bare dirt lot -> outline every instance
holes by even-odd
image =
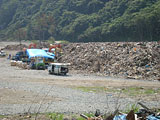
[[[38,112],[62,112],[69,113],[73,112],[78,113],[94,111],[98,108],[102,110],[103,112],[115,109],[117,103],[121,105],[120,107],[121,109],[125,108],[129,104],[135,104],[138,100],[142,100],[147,105],[153,107],[160,107],[160,100],[159,102],[160,96],[160,82],[158,81],[133,80],[129,79],[115,78],[103,76],[98,76],[90,74],[83,74],[79,71],[70,71],[67,76],[63,76],[49,75],[47,70],[26,70],[16,67],[10,66],[10,61],[6,58],[0,58],[0,69],[1,67],[0,74],[0,114],[13,114],[31,112],[33,113]],[[0,47],[1,47],[9,43],[0,43]],[[5,51],[8,53],[15,53],[15,51]],[[140,91],[144,93],[144,94],[138,92]],[[109,109],[107,108],[109,103]]]

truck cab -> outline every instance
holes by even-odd
[[[65,75],[69,72],[68,67],[70,64],[71,63],[50,63],[48,67],[49,74],[54,74],[61,75]]]

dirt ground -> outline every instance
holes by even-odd
[[[80,87],[104,87],[107,89],[118,89],[126,87],[140,87],[144,89],[150,88],[159,89],[160,83],[159,81],[155,81],[135,80],[119,78],[114,78],[107,76],[97,76],[92,74],[88,74],[80,71],[70,71],[68,75],[67,76],[63,76],[49,75],[47,70],[26,70],[16,67],[14,67],[10,66],[10,61],[8,61],[6,56],[5,58],[0,58],[0,69],[1,67],[0,74],[0,106],[4,107],[3,111],[0,111],[1,115],[3,112],[5,115],[5,109],[8,109],[3,106],[4,105],[25,104],[40,103],[43,95],[37,93],[39,92],[33,89],[44,89],[45,94],[47,91],[45,87],[45,86],[49,85],[50,86],[55,86],[74,89]],[[51,96],[47,95],[46,94],[45,99],[43,102],[47,101],[58,102],[62,101],[66,98],[64,98],[56,93],[55,94]],[[151,101],[155,98],[155,95],[158,100],[160,96],[158,92],[158,94],[150,94],[151,98],[147,95],[143,98],[147,99],[148,97],[150,102]],[[2,42],[4,43],[0,43],[0,47],[3,47],[8,44],[15,44],[13,43],[6,43]],[[5,51],[9,54],[13,54],[17,51]],[[32,86],[32,88],[30,91],[30,83]],[[44,86],[44,88],[43,87],[39,88],[39,86]],[[6,112],[7,114],[11,112]]]
[[[89,74],[84,72],[85,71],[69,71],[69,73],[67,76],[63,76],[49,75],[47,70],[26,70],[16,67],[12,67],[10,66],[10,62],[6,57],[4,58],[0,58],[1,70],[1,79],[5,79],[7,81],[14,81],[19,82],[19,79],[23,79],[23,81],[28,82],[38,82],[44,84],[50,84],[59,85],[76,87],[80,86],[91,87],[119,87],[117,88],[124,87],[135,87],[133,86],[140,87],[146,87],[153,88],[151,87],[159,88],[160,84],[160,82],[156,81],[139,80],[129,79],[117,78],[106,76],[97,76],[93,74]],[[5,51],[9,54],[10,52],[12,55],[16,53],[18,51]]]

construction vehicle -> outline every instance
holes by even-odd
[[[32,48],[36,48],[36,44],[30,44],[28,48],[31,49]]]
[[[70,64],[71,63],[50,63],[48,67],[49,74],[63,75],[65,75],[69,72],[68,67]]]
[[[41,57],[37,57],[35,61],[35,66],[38,71],[40,69],[45,70],[45,63],[43,62],[43,58]]]
[[[45,65],[43,61],[43,57],[34,57],[36,58],[32,58],[30,63],[30,67],[31,69],[35,69],[40,70],[38,69],[45,70]]]
[[[59,58],[62,53],[62,48],[61,44],[57,44],[53,45],[51,44],[49,49],[48,52],[53,53],[54,53],[54,54],[57,59],[58,56]]]
[[[45,64],[45,65],[49,65],[49,63],[54,63],[54,59],[52,58],[44,58],[43,60]],[[44,51],[49,55],[55,57],[55,54],[50,52],[49,53],[49,48],[43,48]]]
[[[43,63],[44,61],[45,65],[49,65],[50,63],[54,63],[54,59],[50,58],[43,58]]]
[[[60,44],[52,45],[51,43],[49,50],[49,52],[52,52],[53,47],[54,49],[59,48],[61,48],[61,45]]]

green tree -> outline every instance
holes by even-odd
[[[26,30],[23,28],[19,28],[19,29],[15,31],[15,39],[19,39],[18,40],[20,43],[21,46],[21,41],[24,40],[26,40]]]

